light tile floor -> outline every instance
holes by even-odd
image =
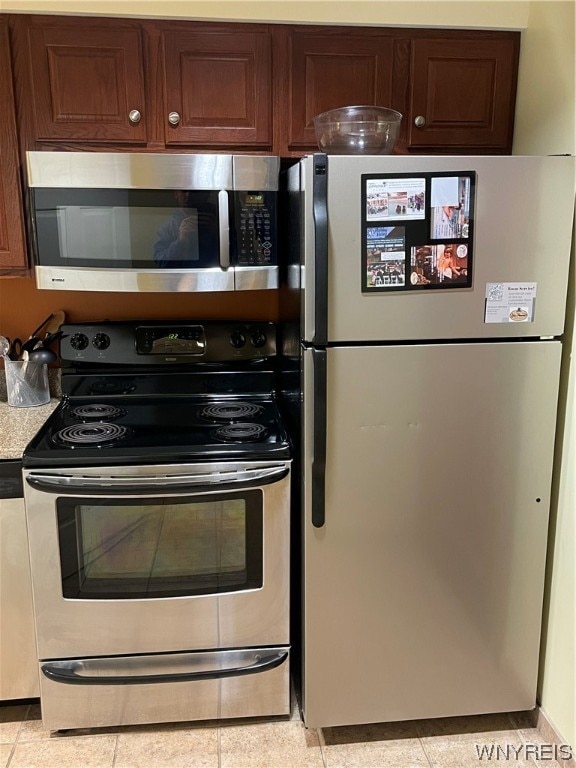
[[[519,768],[562,768],[554,759],[536,760],[534,747],[527,749],[527,745],[541,745],[544,739],[531,724],[531,715],[494,715],[426,721],[331,728],[319,730],[306,729],[301,721],[298,707],[294,697],[291,718],[270,720],[172,724],[84,730],[53,735],[42,729],[39,704],[0,707],[0,768],[449,768],[479,768],[483,765],[495,765]],[[479,759],[477,750],[483,746],[500,745],[500,752]],[[503,750],[508,750],[508,761]]]

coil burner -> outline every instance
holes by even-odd
[[[235,422],[248,419],[258,415],[263,412],[262,406],[252,403],[241,401],[216,403],[203,408],[200,413],[200,417],[213,421],[218,421]]]
[[[214,437],[218,440],[224,442],[235,442],[239,443],[246,442],[253,442],[264,439],[268,436],[268,430],[264,426],[254,423],[246,423],[240,422],[238,423],[230,424],[220,427],[214,431]]]
[[[79,406],[75,408],[71,411],[70,415],[76,419],[83,422],[106,421],[116,419],[126,415],[126,410],[112,405],[95,403]]]
[[[127,427],[116,424],[110,424],[102,422],[75,425],[66,427],[56,433],[53,437],[53,441],[61,445],[71,448],[78,446],[91,446],[108,445],[111,443],[119,441],[127,435],[129,431]]]

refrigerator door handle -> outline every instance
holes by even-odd
[[[314,405],[313,428],[312,473],[312,523],[314,527],[319,528],[323,527],[325,523],[325,478],[326,454],[327,404],[327,351],[315,349],[312,351],[313,365],[313,399]]]
[[[314,154],[313,159],[313,210],[315,247],[314,273],[315,287],[315,304],[314,311],[315,315],[313,344],[317,346],[326,345],[328,340],[328,219],[327,200],[327,156],[323,154]]]

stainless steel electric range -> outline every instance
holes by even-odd
[[[155,722],[289,714],[289,635],[290,445],[274,398],[275,325],[268,323],[130,323],[63,325],[62,360],[63,401],[25,450],[23,461],[44,727],[51,730]]]

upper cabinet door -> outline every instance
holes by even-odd
[[[166,31],[163,35],[164,79],[164,104],[166,113],[163,117],[165,145],[182,145],[208,147],[245,147],[268,149],[272,148],[272,72],[270,35],[266,26],[256,30],[243,26],[236,29],[219,27]]]
[[[284,137],[282,151],[297,152],[317,150],[313,119],[315,115],[334,108],[350,105],[370,105],[391,106],[393,45],[392,39],[373,30],[341,30],[334,27],[324,31],[292,27],[290,31],[287,46],[289,59],[288,66],[289,88],[285,96],[288,105],[289,113],[285,122],[288,135]]]
[[[511,151],[519,48],[517,35],[508,39],[412,39],[411,99],[407,143],[409,149],[447,150],[465,148],[496,152]]]
[[[26,269],[27,265],[27,258],[22,217],[22,203],[20,186],[14,101],[12,86],[12,75],[7,26],[0,16],[0,102],[2,106],[0,113],[0,273],[11,273]]]
[[[64,140],[106,143],[144,143],[146,139],[146,114],[141,33],[137,25],[125,26],[113,20],[46,18],[37,17],[29,22],[19,36],[20,45],[26,45],[30,69],[28,108],[32,110],[33,130],[36,141]]]

